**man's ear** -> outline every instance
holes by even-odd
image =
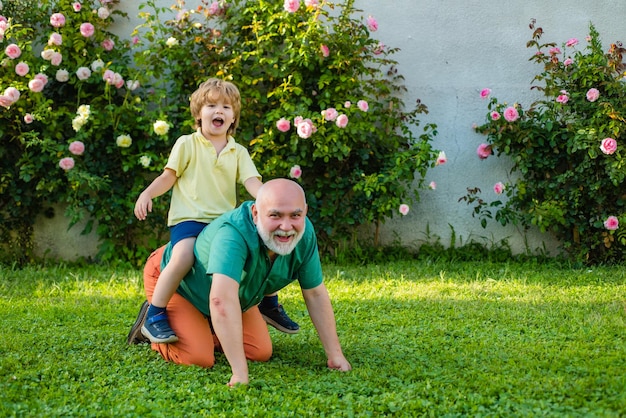
[[[258,212],[256,205],[256,203],[253,203],[251,207],[251,212],[253,219],[253,220],[256,225]]]

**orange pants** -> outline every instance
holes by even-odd
[[[215,362],[215,350],[221,350],[218,338],[213,332],[209,323],[209,319],[178,293],[174,293],[167,306],[167,313],[170,326],[179,338],[179,342],[168,344],[151,344],[152,349],[160,353],[165,360],[180,364],[193,365],[204,367],[212,367]],[[247,359],[254,361],[268,361],[272,354],[272,343],[267,326],[256,306],[242,314],[244,351]],[[150,303],[154,289],[160,273],[160,265],[164,249],[162,246],[149,256],[144,269],[144,286],[147,298]]]

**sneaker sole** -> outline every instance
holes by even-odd
[[[272,326],[278,330],[284,333],[291,334],[295,334],[299,332],[300,328],[294,330],[286,328],[270,318],[263,314],[261,314],[266,323]]]
[[[141,328],[146,318],[149,305],[150,304],[145,300],[141,307],[138,315],[136,320],[131,329],[127,337],[127,345],[139,344],[148,342],[145,338],[141,332]]]
[[[175,335],[173,335],[167,338],[159,338],[152,336],[142,322],[141,333],[142,335],[153,343],[162,344],[173,343],[178,341],[180,339]]]

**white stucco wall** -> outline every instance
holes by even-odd
[[[485,197],[495,197],[492,187],[497,182],[507,179],[509,165],[494,156],[482,161],[477,158],[476,147],[486,139],[473,131],[472,124],[485,122],[486,102],[479,98],[480,89],[487,87],[501,100],[531,103],[530,81],[542,69],[527,59],[535,52],[525,47],[532,34],[528,25],[533,17],[544,30],[543,42],[557,42],[559,46],[574,36],[581,41],[580,48],[584,48],[590,21],[599,32],[604,46],[626,38],[626,2],[620,0],[589,2],[574,0],[546,1],[542,0],[508,1],[484,0],[356,0],[365,15],[371,14],[378,20],[379,30],[375,33],[383,43],[402,49],[396,57],[409,89],[406,104],[418,98],[430,108],[424,120],[438,124],[439,133],[435,145],[446,152],[449,162],[432,170],[427,179],[437,182],[437,190],[422,192],[423,200],[405,217],[387,222],[383,236],[388,240],[399,234],[404,242],[423,240],[426,226],[446,244],[453,228],[457,237],[466,241],[470,238],[495,243],[505,236],[516,252],[524,250],[525,237],[513,227],[504,228],[494,222],[486,229],[481,228],[478,218],[471,218],[471,208],[457,199],[466,194],[466,187],[480,187]],[[554,247],[554,240],[534,230],[527,238],[531,249],[539,248],[545,240],[549,249]]]
[[[425,231],[428,226],[432,237],[440,237],[442,243],[448,246],[452,228],[457,238],[457,245],[470,239],[492,244],[506,237],[515,252],[524,251],[526,239],[531,249],[539,248],[545,240],[549,249],[555,246],[550,238],[535,231],[526,237],[513,227],[504,228],[493,222],[485,231],[477,219],[471,217],[471,208],[457,200],[466,194],[466,187],[480,187],[485,197],[494,197],[492,187],[497,181],[505,181],[509,164],[494,157],[481,161],[476,156],[476,147],[485,139],[472,131],[472,124],[485,121],[486,103],[479,98],[479,91],[488,86],[499,100],[531,102],[530,82],[540,68],[527,60],[532,52],[524,47],[532,34],[528,26],[532,18],[537,18],[537,25],[544,28],[545,34],[542,40],[563,43],[572,37],[578,38],[583,48],[590,21],[597,27],[605,47],[618,40],[626,40],[626,0],[601,0],[593,2],[576,0],[518,0],[508,1],[486,0],[356,0],[356,6],[362,10],[363,16],[372,15],[380,23],[375,37],[388,46],[401,48],[395,58],[399,63],[399,72],[405,76],[408,91],[405,101],[408,105],[419,98],[428,106],[430,112],[422,121],[437,124],[439,133],[434,146],[446,152],[449,162],[432,170],[428,176],[428,182],[435,181],[438,189],[423,191],[421,203],[412,205],[407,217],[396,217],[384,225],[382,238],[388,242],[399,236],[405,244],[419,243],[425,239]],[[128,36],[137,23],[138,2],[122,2],[122,9],[129,14],[130,20],[118,24],[115,31],[122,36]],[[168,7],[173,1],[159,0],[157,4]],[[199,0],[188,0],[186,5],[191,9]]]

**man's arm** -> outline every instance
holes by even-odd
[[[233,386],[238,383],[245,384],[249,384],[248,366],[244,350],[243,337],[242,313],[238,294],[239,284],[234,279],[222,274],[213,274],[212,283],[209,298],[209,306],[213,328],[220,342],[224,353],[231,367],[232,375],[228,385]]]
[[[329,368],[343,371],[347,371],[351,370],[351,365],[343,355],[336,329],[336,323],[329,295],[324,284],[311,289],[302,290],[303,296],[311,319],[317,331],[327,356],[327,364]]]

